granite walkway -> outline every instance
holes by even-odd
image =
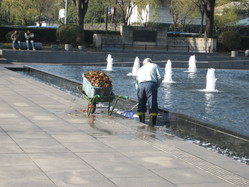
[[[86,102],[82,99],[45,84],[6,69],[1,64],[0,72],[0,186],[30,187],[69,186],[94,187],[154,187],[229,187],[236,186],[249,187],[249,166],[179,138],[165,134],[158,135],[156,129],[150,129],[145,125],[136,121],[116,116],[109,117],[100,111],[89,117],[85,114]]]

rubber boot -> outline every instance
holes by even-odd
[[[138,112],[138,114],[140,122],[145,123],[145,113],[141,112]]]
[[[155,126],[156,125],[157,117],[157,113],[150,113],[150,124],[151,126]]]

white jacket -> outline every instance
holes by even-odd
[[[138,69],[137,76],[137,81],[138,83],[150,81],[155,82],[158,84],[158,88],[159,87],[162,81],[162,78],[160,69],[156,64],[152,63],[147,63],[145,64],[141,67]]]

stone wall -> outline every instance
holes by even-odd
[[[93,43],[96,48],[99,48],[105,46],[109,46],[113,45],[114,46],[118,46],[122,47],[123,45],[130,46],[148,45],[153,46],[166,46],[167,44],[167,30],[166,28],[162,28],[158,29],[159,28],[145,27],[137,27],[121,26],[121,36],[119,35],[98,34],[94,34],[93,39]],[[146,38],[149,40],[147,42],[145,37],[143,41],[135,41],[134,38],[134,32],[139,31],[144,31],[153,32],[156,34],[156,38],[154,42],[149,41],[150,38]]]
[[[132,45],[137,44],[134,41],[133,33],[136,31],[155,31],[156,33],[156,41],[154,42],[149,42],[148,40],[148,44],[161,45],[167,45],[167,29],[166,27],[156,28],[152,27],[148,27],[130,26],[122,26],[120,30],[124,45],[125,44]],[[146,43],[146,40],[145,42],[142,43]]]
[[[95,34],[94,33],[93,40],[94,46],[97,48],[106,47],[104,46],[113,47],[120,47],[124,48],[129,47],[142,47],[146,46],[149,47],[153,47],[156,49],[164,49],[168,51],[177,51],[200,52],[215,52],[217,49],[217,39],[209,38],[182,37],[172,37],[174,36],[167,37],[167,30],[164,26],[164,28],[137,27],[121,26],[120,32],[122,36],[118,35]],[[133,33],[137,31],[152,31],[156,33],[156,41],[153,42],[145,39],[145,41],[134,41],[134,37]]]
[[[168,37],[168,41],[167,44],[169,49],[172,48],[179,46],[178,47],[180,48],[189,47],[189,51],[206,52],[215,52],[217,49],[217,39],[209,38],[202,38],[184,37]]]
[[[123,38],[119,35],[98,34],[94,34],[93,37],[93,45],[97,48],[101,48],[107,46],[121,46],[123,42],[122,39]]]
[[[101,23],[99,24],[84,24],[84,29],[87,30],[104,30],[102,31],[106,30],[106,25],[105,23]],[[107,28],[108,31],[118,31],[120,30],[120,26],[123,24],[116,23],[118,24],[112,23],[108,23]]]

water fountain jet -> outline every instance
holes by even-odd
[[[174,81],[172,79],[172,65],[171,60],[168,60],[165,66],[165,73],[163,82],[166,83],[173,83]]]
[[[107,60],[107,66],[105,70],[107,71],[111,71],[114,69],[112,68],[113,62],[113,57],[112,59],[111,54],[108,54],[108,56],[106,60]]]
[[[137,72],[140,67],[140,61],[138,57],[136,57],[133,65],[132,72],[130,72],[126,75],[129,76],[136,76],[137,74]]]
[[[209,92],[216,92],[219,91],[215,89],[216,84],[216,80],[217,80],[215,76],[215,69],[211,68],[209,69],[208,69],[206,77],[206,89],[205,89],[202,91]]]
[[[196,62],[195,55],[191,55],[193,56],[190,56],[189,61],[189,65],[188,72],[192,72],[193,73],[197,71],[196,64],[197,60]]]
[[[135,76],[137,75],[137,72],[140,67],[140,61],[138,57],[136,57],[134,63],[132,70],[132,75]]]

